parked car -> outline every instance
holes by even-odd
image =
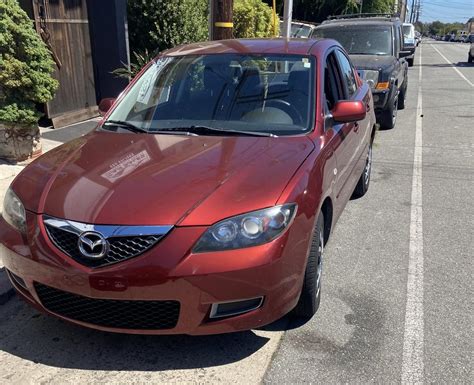
[[[323,38],[330,38],[339,41],[346,50],[362,78],[367,81],[373,91],[377,120],[383,128],[394,128],[396,123],[397,110],[405,108],[405,101],[408,83],[408,64],[404,58],[411,55],[411,51],[404,51],[403,42],[402,24],[398,18],[389,16],[369,17],[363,15],[344,15],[324,22],[316,28],[313,36]]]
[[[420,32],[416,31],[415,34],[415,39],[417,48],[418,47],[422,40],[422,36]]]
[[[415,28],[413,24],[409,23],[403,23],[404,46],[404,49],[412,52],[412,54],[406,57],[407,62],[410,67],[413,66],[414,62],[415,52],[417,44],[416,41]]]
[[[49,152],[25,168],[13,182],[6,195],[0,226],[0,251],[11,282],[22,298],[43,312],[87,327],[116,332],[152,334],[166,333],[207,334],[245,330],[270,323],[291,311],[298,317],[309,318],[317,311],[320,302],[323,249],[350,196],[362,197],[369,187],[375,126],[373,103],[370,87],[359,78],[343,48],[334,40],[231,40],[182,46],[166,52],[151,62],[119,98],[93,132]],[[110,99],[100,104],[102,109],[110,107]]]
[[[468,54],[468,63],[472,63],[473,62],[474,52],[474,38],[471,40],[469,51]],[[470,35],[472,36],[474,37],[474,35]]]
[[[291,24],[291,29],[290,36],[293,38],[309,38],[317,25],[313,24],[304,22],[294,21]]]

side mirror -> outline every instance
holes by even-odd
[[[106,115],[114,103],[115,102],[115,98],[105,98],[101,100],[98,107],[100,115],[102,116]]]
[[[334,122],[339,123],[347,123],[354,122],[365,119],[367,112],[366,107],[362,101],[338,101],[335,105],[331,112]]]

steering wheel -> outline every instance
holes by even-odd
[[[272,99],[265,102],[265,106],[269,107],[273,107],[281,110],[288,114],[292,119],[293,120],[293,124],[298,125],[302,125],[303,123],[303,118],[300,112],[292,105],[288,102],[284,100],[280,99]]]

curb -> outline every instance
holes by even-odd
[[[1,267],[3,268],[0,268],[0,305],[4,305],[7,302],[12,298],[14,294],[14,290],[6,274],[5,268]]]

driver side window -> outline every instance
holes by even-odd
[[[338,60],[343,80],[343,84],[345,85],[347,99],[351,99],[357,91],[357,85],[356,80],[354,74],[354,70],[350,62],[346,56],[341,51],[337,50],[336,53]]]
[[[342,88],[339,74],[336,59],[334,53],[330,53],[327,58],[325,67],[324,82],[324,90],[325,94],[326,104],[327,113],[330,112],[338,101],[344,99],[343,89]]]

